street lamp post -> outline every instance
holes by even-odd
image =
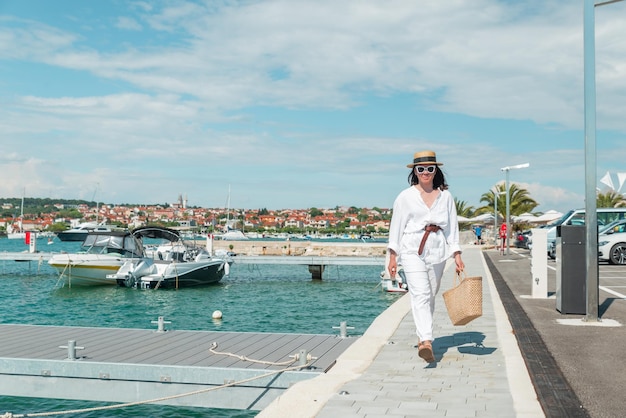
[[[586,243],[585,247],[586,263],[586,313],[585,320],[589,322],[598,322],[599,300],[598,290],[599,286],[599,270],[597,252],[598,237],[597,232],[597,208],[595,191],[596,187],[596,87],[595,60],[595,7],[602,6],[623,1],[624,0],[607,0],[603,1],[589,0],[584,0],[583,12],[584,24],[583,32],[584,62],[584,118],[585,140],[585,209]]]
[[[509,179],[509,171],[513,169],[521,169],[529,167],[530,163],[526,163],[513,166],[509,166],[501,168],[501,171],[505,171],[506,175],[506,225],[507,229],[505,241],[506,245],[506,254],[509,255],[510,253],[509,242],[509,238],[511,233],[510,214],[510,202]]]
[[[497,248],[497,242],[498,244],[497,238],[498,226],[497,228],[498,216],[497,207],[498,193],[494,191],[494,242]]]
[[[498,234],[497,236],[498,230],[498,213],[497,206],[499,195],[505,194],[507,192],[503,191],[498,191],[497,187],[496,185],[496,190],[494,193],[494,242],[497,247]]]

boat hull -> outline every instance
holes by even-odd
[[[26,232],[15,232],[11,233],[7,233],[7,238],[10,239],[20,239],[24,240],[26,237]]]
[[[166,289],[202,286],[218,283],[225,275],[225,262],[222,260],[212,260],[210,261],[176,263],[169,263],[159,268],[159,272],[141,277],[139,281],[139,286],[143,288],[147,288],[151,289],[162,288]]]
[[[129,259],[106,254],[99,255],[91,254],[68,254],[55,254],[47,263],[59,272],[60,278],[64,279],[65,283],[70,286],[86,286],[109,285],[115,285],[117,281],[106,276],[115,273]]]
[[[80,241],[80,242],[84,241],[84,240],[88,233],[88,231],[73,231],[71,232],[67,231],[63,231],[56,234],[59,240],[64,241]]]

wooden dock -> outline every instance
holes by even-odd
[[[261,264],[294,265],[306,265],[312,275],[312,279],[322,279],[325,267],[331,265],[340,265],[379,266],[383,267],[385,263],[385,257],[381,256],[318,256],[296,255],[238,255],[231,258],[233,264]],[[46,252],[37,252],[33,253],[25,252],[0,252],[0,260],[10,260],[22,262],[28,261],[41,263],[50,259],[54,253]]]
[[[19,325],[0,324],[0,393],[6,396],[26,396],[125,403],[159,399],[156,403],[183,406],[261,410],[291,385],[299,381],[312,378],[331,369],[338,358],[357,338],[328,335],[306,334],[252,333],[197,331],[129,329]],[[292,362],[292,366],[303,364],[311,357],[306,368],[300,370],[282,371],[289,366],[283,362]],[[195,391],[201,392],[188,396],[179,396]],[[227,383],[233,386],[219,388]]]
[[[48,252],[36,252],[32,253],[28,252],[0,252],[0,260],[15,261],[19,262],[32,261],[47,261],[51,258],[54,253]]]

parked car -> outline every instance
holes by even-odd
[[[549,257],[554,260],[555,258],[556,260],[556,242],[554,241],[548,241],[547,247],[548,245],[547,252]]]
[[[626,219],[621,219],[612,222],[607,225],[599,227],[599,231],[598,229],[599,234],[606,234],[626,232]]]
[[[556,257],[556,234],[557,226],[562,225],[584,225],[585,221],[585,209],[579,209],[577,210],[571,210],[558,220],[553,223],[546,226],[548,229],[547,238],[548,256],[554,260]],[[618,221],[626,219],[626,208],[597,208],[597,213],[598,229],[615,221]]]
[[[527,231],[519,232],[516,235],[515,244],[516,248],[521,248],[530,249],[529,244],[532,243],[532,231],[528,230]]]
[[[626,232],[617,232],[613,233],[608,233],[599,235],[598,240],[598,259],[601,261],[607,261],[612,264],[626,265]]]

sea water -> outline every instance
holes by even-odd
[[[154,322],[161,316],[170,323],[165,325],[168,329],[240,332],[257,332],[337,334],[340,323],[345,321],[350,328],[349,335],[361,335],[378,315],[397,299],[397,295],[382,292],[379,286],[381,266],[327,266],[322,280],[313,281],[307,266],[281,265],[237,265],[236,258],[228,276],[216,285],[175,290],[141,290],[110,286],[84,287],[69,287],[60,280],[57,272],[45,262],[28,262],[0,261],[0,303],[3,307],[0,323],[15,324],[156,329]],[[82,417],[254,417],[258,412],[252,411],[143,405],[106,411],[73,414]],[[0,416],[6,412],[18,414],[82,409],[108,405],[96,402],[7,397],[0,395]],[[80,243],[55,240],[49,246],[46,240],[38,239],[38,250],[46,252],[74,252],[80,250]],[[0,252],[27,251],[27,247],[23,241],[1,238]],[[217,309],[223,313],[222,320],[213,320],[212,315]]]

